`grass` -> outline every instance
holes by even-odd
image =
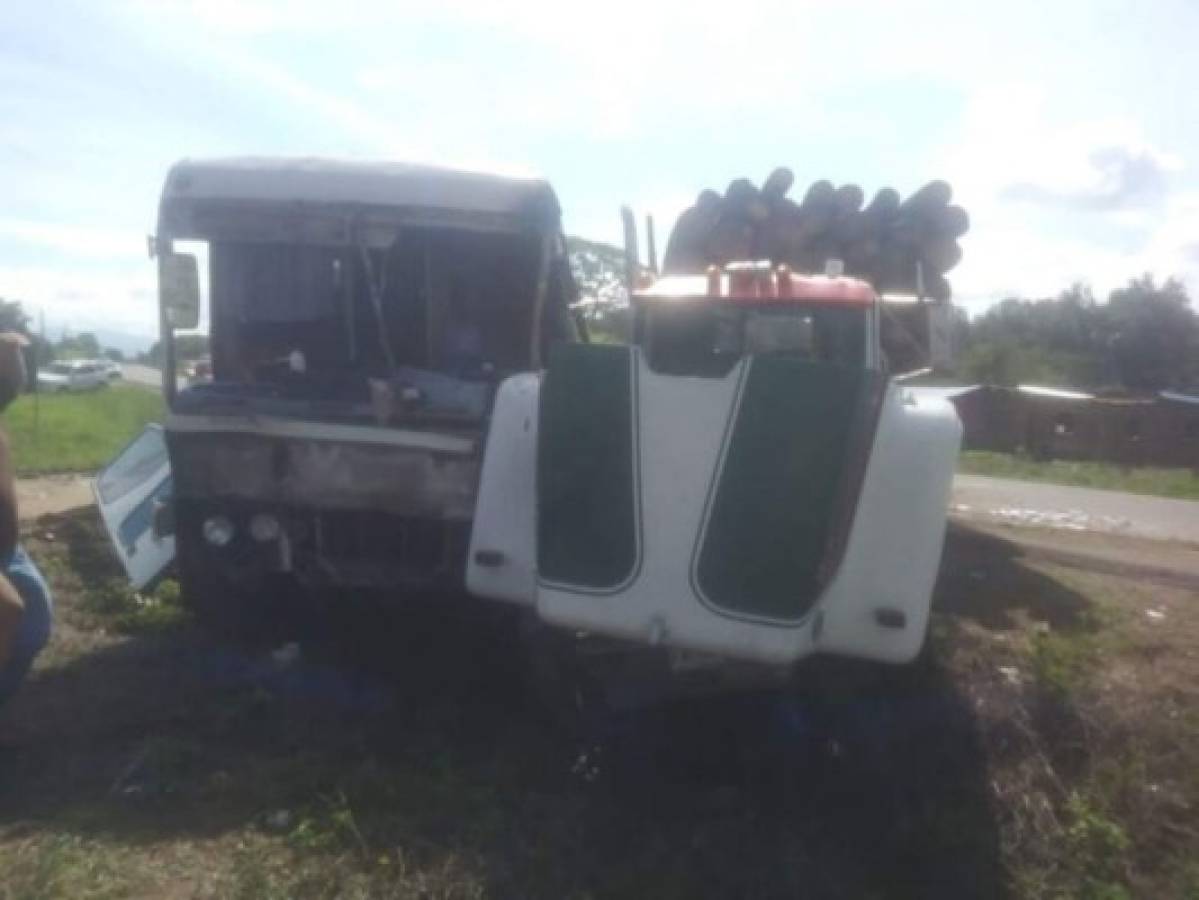
[[[101,618],[116,633],[127,635],[143,635],[169,632],[190,623],[190,614],[182,603],[178,583],[170,579],[162,580],[151,593],[143,594],[132,591],[123,579],[113,578],[101,582],[93,588],[89,586],[81,599],[80,608]]]
[[[237,650],[200,632],[183,609],[173,581],[142,597],[124,588],[93,510],[26,522],[23,540],[51,582],[57,600],[55,638],[7,714],[4,737],[14,744],[0,759],[0,899],[74,897],[324,898],[645,897],[977,898],[1118,900],[1199,895],[1199,589],[1032,559],[997,535],[953,527],[937,592],[930,652],[915,666],[877,668],[817,661],[785,693],[713,697],[632,714],[598,716],[581,729],[563,729],[530,699],[501,634],[477,644],[461,620],[448,634],[432,621],[415,630],[374,622],[399,671],[387,674],[340,667],[305,651],[297,662]],[[358,658],[371,643],[353,643]]]
[[[131,385],[115,385],[94,391],[75,393],[34,396],[26,394],[16,400],[4,415],[3,425],[11,447],[18,476],[68,472],[93,472],[109,462],[147,423],[162,420],[165,405],[158,392]],[[39,407],[35,428],[35,404]]]
[[[1199,476],[1187,469],[1142,467],[1126,468],[1107,463],[1062,460],[1038,461],[1023,455],[981,451],[963,451],[957,469],[963,473],[1128,492],[1173,498],[1199,500]]]

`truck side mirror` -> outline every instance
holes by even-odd
[[[161,302],[166,313],[168,325],[178,329],[193,329],[198,326],[200,301],[196,256],[171,252],[159,254],[159,285]]]

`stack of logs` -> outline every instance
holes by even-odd
[[[795,180],[791,170],[782,167],[771,173],[760,189],[747,179],[733,180],[723,196],[709,189],[700,194],[695,204],[681,214],[669,239],[663,262],[666,274],[703,272],[707,266],[746,260],[767,260],[806,272],[822,272],[828,259],[841,259],[846,273],[870,281],[880,293],[918,294],[917,261],[922,262],[923,296],[935,300],[948,300],[952,291],[944,275],[961,260],[960,238],[970,225],[965,209],[951,204],[952,190],[945,181],[932,181],[902,201],[897,191],[883,187],[866,206],[863,190],[853,183],[836,187],[826,179],[813,183],[798,204],[787,196]]]

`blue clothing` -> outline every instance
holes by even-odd
[[[52,618],[52,602],[48,586],[34,563],[19,545],[2,569],[22,599],[25,609],[6,666],[0,670],[0,707],[10,698],[20,685],[37,655],[50,639]]]

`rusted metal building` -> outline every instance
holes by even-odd
[[[945,390],[957,408],[965,429],[964,446],[969,449],[1027,453],[1035,458],[1103,461],[1128,466],[1152,466],[1193,468],[1199,473],[1199,396],[1174,391],[1148,396],[1106,396],[1028,385],[1014,387],[974,386]]]

